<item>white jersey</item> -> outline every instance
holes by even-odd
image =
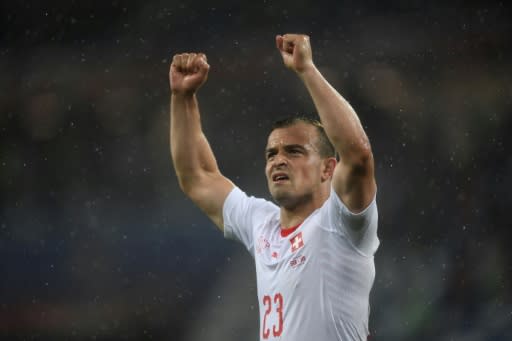
[[[255,259],[260,317],[260,340],[312,341],[357,340],[366,340],[368,335],[369,296],[375,277],[375,270],[373,256],[379,245],[377,234],[377,208],[375,199],[362,213],[352,214],[333,190],[323,206],[315,211],[297,228],[286,237],[281,231],[279,207],[268,201],[248,196],[235,186],[226,199],[223,209],[224,229],[225,237],[242,242]]]

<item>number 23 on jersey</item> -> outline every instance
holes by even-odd
[[[262,327],[262,335],[263,339],[268,339],[272,333],[272,337],[279,337],[283,330],[283,296],[279,293],[277,293],[272,297],[266,294],[263,298],[263,303],[265,310]],[[275,318],[275,322],[273,325],[269,325],[269,316],[276,313]]]

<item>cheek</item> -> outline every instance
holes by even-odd
[[[312,182],[316,181],[316,179],[319,179],[322,175],[321,169],[316,165],[308,165],[308,167],[303,170],[303,172],[302,176]]]
[[[302,181],[306,182],[310,182],[314,177],[314,170],[313,170],[310,168],[303,168],[298,174]]]
[[[265,177],[267,178],[269,177],[270,167],[271,166],[266,165],[264,169]]]

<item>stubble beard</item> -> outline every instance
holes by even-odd
[[[284,207],[285,209],[292,210],[306,202],[310,201],[313,197],[311,193],[308,193],[300,195],[296,194],[289,190],[277,189],[279,190],[270,191],[273,199],[280,207]]]

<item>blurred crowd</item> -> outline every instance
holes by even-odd
[[[375,258],[377,274],[371,301],[370,330],[377,340],[512,340],[512,277],[511,226],[505,215],[512,201],[512,156],[510,150],[512,127],[512,69],[510,8],[502,3],[461,2],[449,5],[399,1],[393,4],[363,5],[356,2],[289,1],[279,4],[267,1],[245,5],[225,0],[214,5],[159,1],[93,2],[86,4],[56,1],[41,5],[26,1],[2,3],[0,69],[0,337],[41,340],[74,339],[257,340],[258,315],[252,260],[241,246],[226,240],[179,190],[169,157],[168,70],[173,53],[202,50],[211,64],[209,80],[199,93],[203,127],[223,173],[248,193],[266,198],[263,150],[269,128],[276,119],[296,113],[314,114],[314,108],[301,82],[284,67],[274,45],[274,34],[289,32],[310,33],[315,62],[329,81],[352,103],[369,135],[376,161],[381,246]]]

